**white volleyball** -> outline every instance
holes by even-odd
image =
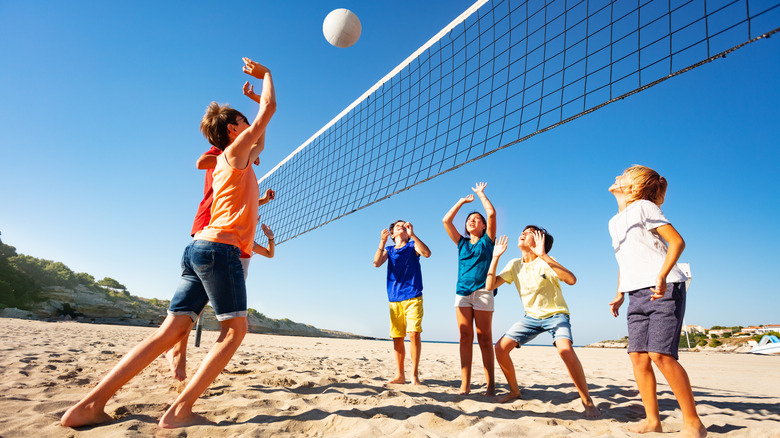
[[[341,8],[332,11],[327,15],[323,23],[323,33],[327,41],[332,45],[336,47],[343,48],[350,47],[358,41],[362,30],[360,21],[356,14],[347,9]]]

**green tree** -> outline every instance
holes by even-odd
[[[717,347],[723,344],[722,343],[720,340],[716,339],[712,339],[709,343],[709,346],[712,347]]]
[[[127,290],[126,286],[125,286],[114,279],[109,277],[106,277],[96,283],[100,286],[108,287],[114,289],[123,290]]]

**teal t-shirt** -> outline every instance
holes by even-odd
[[[462,237],[458,243],[458,253],[459,257],[458,272],[458,279],[456,289],[457,294],[463,296],[467,296],[477,290],[484,288],[493,252],[494,243],[485,232],[481,238],[474,244],[471,243],[469,238]]]

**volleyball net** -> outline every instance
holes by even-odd
[[[452,170],[596,110],[780,31],[780,0],[617,0],[549,0],[545,1],[479,0],[258,181],[262,189],[274,188],[277,198],[263,208],[263,221],[273,228],[278,244]],[[266,237],[258,230],[258,242]]]

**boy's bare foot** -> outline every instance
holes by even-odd
[[[160,420],[158,424],[160,428],[172,429],[182,427],[197,425],[216,425],[216,423],[200,415],[190,412],[186,415],[182,413],[179,417],[173,413],[171,409],[168,410]]]
[[[172,373],[175,379],[179,381],[183,381],[187,378],[186,369],[186,356],[181,355],[179,351],[175,351],[176,349],[175,347],[165,353],[165,355],[168,360],[170,367]]]
[[[650,422],[648,419],[627,428],[630,431],[636,433],[663,432],[662,426],[660,422]]]
[[[406,383],[405,378],[405,376],[398,376],[392,380],[386,382],[386,383],[391,384],[404,384]]]
[[[521,394],[520,391],[514,392],[509,391],[509,393],[495,398],[495,401],[499,403],[504,403],[512,401],[521,398]]]
[[[587,403],[583,400],[583,405],[585,409],[585,414],[586,418],[593,419],[598,418],[602,415],[600,411],[590,399]]]
[[[495,390],[495,386],[488,386],[486,389],[485,393],[482,395],[489,397],[495,397],[496,393]]]
[[[417,376],[413,377],[412,382],[413,385],[423,385]]]
[[[98,407],[93,404],[84,404],[78,403],[66,411],[63,415],[60,422],[62,426],[69,427],[77,427],[100,424],[115,420],[103,411],[103,406]]]
[[[470,392],[470,384],[462,384],[460,388],[459,387],[458,395],[468,395]]]
[[[703,424],[698,425],[700,426],[684,425],[682,429],[678,435],[679,437],[690,438],[703,438],[707,436],[707,431]]]

